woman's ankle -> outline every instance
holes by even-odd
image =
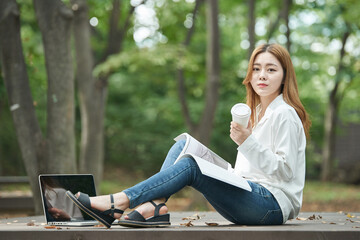
[[[129,199],[125,193],[124,192],[120,192],[113,195],[114,196],[114,200],[115,208],[116,208],[120,209],[124,211],[128,208],[129,208],[130,204]]]
[[[111,208],[111,200],[110,195],[103,195],[101,196],[91,197],[90,201],[91,203],[91,207],[101,211],[105,211]],[[113,194],[114,204],[114,208],[117,209],[125,211],[129,206],[129,200],[125,193],[121,192],[119,193]],[[122,216],[121,214],[117,213],[115,213],[114,217],[118,219]]]

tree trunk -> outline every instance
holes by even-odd
[[[190,114],[189,108],[186,99],[186,87],[185,83],[184,70],[180,68],[177,72],[178,94],[180,102],[183,118],[184,116],[185,122],[186,124],[191,134],[192,134],[196,131],[196,127],[197,127],[196,123],[192,121]],[[191,39],[194,33],[195,27],[195,23],[199,8],[204,1],[202,0],[196,0],[194,9],[192,13],[192,25],[189,29],[186,36],[185,40],[183,44],[186,49],[189,46]],[[182,57],[181,55],[180,58]]]
[[[103,170],[103,151],[104,145],[103,126],[104,110],[106,91],[106,86],[98,85],[97,87],[96,80],[92,74],[94,62],[90,42],[90,29],[88,11],[88,7],[85,0],[74,0],[70,2],[73,4],[74,14],[74,34],[76,58],[76,77],[77,83],[81,117],[81,138],[79,162],[79,171],[82,173],[92,173],[95,177],[97,187],[102,178]]]
[[[281,10],[279,10],[279,12],[278,16],[276,20],[271,26],[269,29],[269,32],[267,37],[267,41],[269,41],[272,37],[275,31],[278,26],[281,19],[283,19],[285,20],[285,24],[287,28],[286,33],[287,42],[286,47],[289,52],[290,52],[291,42],[290,37],[289,18],[290,11],[292,3],[292,0],[283,0]]]
[[[342,47],[340,51],[340,56],[336,80],[334,87],[331,92],[329,96],[329,101],[327,109],[325,116],[324,129],[324,144],[322,154],[322,162],[321,181],[328,181],[333,178],[335,163],[334,155],[336,135],[336,127],[339,103],[341,99],[338,92],[343,68],[343,63],[342,63],[345,53],[345,44],[350,34],[349,29],[344,33],[342,40]]]
[[[322,153],[322,166],[321,181],[328,181],[332,179],[333,170],[334,166],[333,157],[333,150],[336,136],[335,133],[337,116],[338,100],[336,96],[337,91],[338,87],[338,82],[335,88],[331,92],[329,101],[325,116],[324,129],[324,145]]]
[[[188,105],[186,99],[186,89],[183,69],[178,69],[178,73],[177,77],[178,81],[178,93],[182,110],[182,113],[190,133],[201,142],[206,145],[210,142],[210,138],[214,120],[216,108],[218,100],[220,83],[220,42],[218,20],[218,4],[217,0],[208,0],[206,13],[207,31],[207,72],[206,92],[205,101],[205,106],[199,123],[193,122],[190,116]],[[201,0],[197,0],[195,6],[193,13],[193,25],[188,31],[184,45],[186,47],[190,44],[190,40],[194,32],[195,21],[198,10],[203,1]]]
[[[122,48],[123,41],[122,41],[124,37],[126,32],[130,25],[130,20],[134,12],[135,8],[134,6],[131,6],[125,20],[124,21],[122,26],[119,26],[119,20],[121,17],[121,10],[123,1],[117,0],[113,0],[113,9],[110,16],[109,25],[110,27],[109,32],[108,43],[102,59],[101,58],[101,62],[105,61],[108,56],[114,54],[121,52]],[[144,4],[147,0],[142,0],[138,5]]]
[[[212,131],[219,94],[220,82],[220,38],[218,20],[218,0],[208,0],[206,15],[207,31],[207,55],[206,57],[207,81],[205,103],[205,107],[202,116],[197,132],[197,136],[199,141],[206,145],[210,142],[211,131]]]
[[[286,46],[288,51],[290,52],[291,44],[290,34],[289,21],[289,16],[292,3],[292,0],[284,0],[283,3],[284,10],[283,11],[283,18],[284,18],[287,30],[286,31],[286,35],[287,41]]]
[[[80,172],[85,173],[92,173],[95,177],[97,187],[102,179],[103,172],[104,152],[104,124],[105,108],[107,96],[107,84],[108,76],[101,76],[96,78],[92,75],[94,64],[94,59],[92,53],[90,41],[90,34],[91,30],[89,24],[88,7],[85,0],[72,0],[74,12],[74,34],[75,40],[76,62],[77,68],[76,77],[79,95],[81,118],[81,139],[79,163]],[[131,16],[134,11],[134,7],[130,7],[128,14],[122,26],[119,26],[119,22],[121,10],[122,2],[118,0],[114,0],[109,25],[109,34],[108,43],[102,60],[106,60],[109,55],[117,53],[121,51],[122,46],[125,34],[129,26]]]
[[[71,23],[73,16],[72,11],[65,6],[62,1],[58,0],[49,1],[45,0],[34,0],[35,11],[38,19],[38,22],[42,35],[45,53],[46,67],[48,79],[47,110],[47,130],[48,148],[46,169],[48,173],[76,173],[75,141],[74,120],[75,116],[74,109],[74,84],[73,69],[71,51]]]
[[[40,193],[38,184],[39,162],[44,161],[44,155],[43,150],[45,149],[43,137],[36,116],[30,89],[28,76],[26,70],[25,60],[24,59],[20,34],[20,23],[19,10],[15,0],[2,0],[0,3],[0,42],[1,62],[2,70],[9,101],[10,107],[19,144],[32,191],[35,205],[35,214],[41,214],[42,210]]]
[[[255,23],[256,19],[255,12],[255,0],[248,0],[248,28],[249,40],[250,46],[248,52],[248,59],[250,59],[252,53],[255,48]]]
[[[206,59],[207,79],[205,103],[205,107],[200,121],[198,124],[194,124],[191,120],[189,114],[187,117],[187,123],[192,135],[205,145],[208,145],[210,141],[210,137],[215,116],[216,106],[218,101],[220,76],[220,42],[218,22],[218,4],[217,0],[208,0],[206,10],[207,36],[207,52]],[[202,210],[208,209],[208,204],[202,194],[194,190],[192,193],[192,200],[188,208],[193,209],[202,208]],[[184,43],[189,43],[190,39],[189,35],[194,31],[190,29],[187,39]],[[180,91],[184,94],[184,85],[179,85]],[[200,5],[195,5],[195,12],[199,6]],[[184,95],[180,99],[185,99]],[[187,110],[187,105],[184,106]],[[193,19],[193,25],[195,20]],[[183,79],[181,83],[184,83]],[[185,104],[186,102],[181,103]],[[182,73],[182,71],[178,73]]]

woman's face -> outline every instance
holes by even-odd
[[[261,101],[268,100],[266,101],[271,101],[277,97],[281,92],[281,87],[283,79],[284,73],[283,69],[280,62],[278,60],[274,55],[268,52],[264,52],[257,55],[254,62],[251,83],[252,87],[256,93],[260,96]]]

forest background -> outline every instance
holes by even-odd
[[[0,42],[1,56],[0,97],[0,176],[29,176],[33,192],[38,196],[37,174],[42,173],[93,173],[98,183],[114,169],[140,179],[151,175],[157,171],[177,135],[188,132],[233,164],[236,156],[236,147],[229,137],[230,109],[236,102],[245,102],[245,88],[242,83],[246,73],[249,56],[255,46],[268,42],[280,43],[289,50],[296,71],[301,99],[310,115],[313,123],[307,148],[307,179],[360,183],[358,154],[340,169],[341,158],[336,155],[336,143],[352,133],[348,126],[359,126],[360,92],[360,21],[358,17],[359,0],[256,0],[238,1],[196,0],[134,0],[130,1],[112,0],[52,0],[5,0],[0,2]]]

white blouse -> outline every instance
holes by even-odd
[[[251,134],[238,148],[238,153],[234,170],[238,174],[253,182],[261,184],[269,190],[277,200],[283,213],[283,223],[298,216],[302,203],[302,198],[305,181],[305,157],[306,139],[302,123],[294,108],[287,104],[283,99],[282,93],[270,103],[263,117],[254,127]],[[256,119],[260,111],[258,107],[256,111]]]

